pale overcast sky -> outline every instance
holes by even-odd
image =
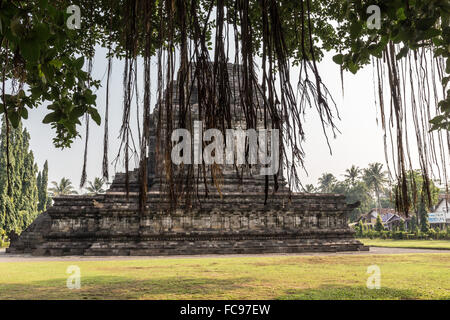
[[[381,127],[377,125],[376,118],[377,111],[374,102],[374,97],[372,75],[372,68],[368,67],[355,75],[348,73],[344,74],[345,95],[342,99],[340,75],[339,68],[331,59],[332,55],[328,55],[320,65],[321,76],[333,95],[338,105],[342,121],[337,123],[341,133],[336,139],[330,139],[334,155],[330,155],[322,130],[314,109],[308,111],[305,127],[306,139],[304,146],[306,153],[306,165],[309,175],[302,173],[303,184],[311,183],[316,185],[318,177],[324,172],[329,172],[341,178],[345,170],[354,164],[360,167],[365,167],[372,162],[384,162],[384,156]],[[30,112],[30,118],[24,122],[31,135],[31,147],[35,155],[36,161],[41,169],[45,160],[49,160],[49,181],[59,180],[63,177],[67,177],[78,187],[81,175],[84,141],[78,138],[70,149],[62,150],[56,149],[52,144],[53,131],[50,126],[40,123],[47,112],[46,108],[41,107]],[[110,98],[110,160],[114,159],[119,147],[120,142],[118,138],[122,115],[122,81],[123,63],[115,61],[112,74]],[[88,179],[92,180],[95,176],[101,176],[101,171],[103,140],[103,125],[99,127],[91,121],[88,161]],[[99,49],[95,60],[93,74],[94,78],[101,79],[106,83],[106,69],[107,64],[104,49]],[[106,90],[104,85],[98,92],[97,104],[100,114],[104,115]],[[153,71],[154,83],[157,69],[155,64]],[[123,171],[122,167],[118,166],[116,171]],[[114,167],[111,166],[110,172],[115,173]],[[152,105],[156,102],[153,97]],[[292,84],[296,88],[296,81]]]

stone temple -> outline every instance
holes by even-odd
[[[150,142],[147,211],[139,212],[139,191],[138,169],[129,173],[129,195],[127,196],[124,173],[118,173],[106,194],[55,197],[53,206],[40,216],[18,237],[12,238],[7,253],[30,253],[34,255],[167,255],[271,253],[330,252],[368,250],[354,236],[354,232],[348,225],[348,215],[358,204],[348,205],[344,196],[336,194],[307,194],[291,192],[281,177],[278,192],[273,194],[271,184],[268,199],[265,204],[265,177],[256,175],[236,175],[236,166],[222,165],[220,190],[208,179],[207,184],[208,196],[201,199],[200,203],[182,209],[170,210],[170,201],[164,189],[164,160],[157,156],[156,147],[164,149],[163,141],[158,141],[155,129],[157,106],[152,115]],[[233,115],[233,127],[245,126],[245,121],[240,105],[238,79],[235,65],[229,64],[230,84],[235,111]],[[191,88],[190,101],[195,119],[198,95],[195,85]],[[206,187],[203,182],[196,182],[194,187],[203,192]],[[173,110],[178,110],[176,96],[173,101]]]

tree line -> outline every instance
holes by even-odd
[[[342,175],[343,179],[339,179],[331,173],[324,173],[319,177],[317,185],[308,184],[303,187],[303,191],[309,193],[335,193],[344,194],[347,198],[348,203],[360,202],[360,206],[352,211],[350,217],[350,221],[354,221],[362,215],[367,213],[373,208],[389,208],[396,209],[396,193],[398,189],[398,185],[391,183],[387,173],[383,168],[383,164],[379,163],[370,163],[367,168],[363,168],[353,165]],[[410,206],[409,211],[420,220],[421,216],[437,204],[440,191],[432,180],[430,184],[431,196],[431,203],[425,193],[424,181],[420,170],[409,170],[407,173],[408,195]]]
[[[366,238],[399,239],[437,239],[435,240],[443,239],[450,240],[450,226],[442,228],[437,227],[433,228],[431,227],[425,210],[420,209],[419,214],[411,217],[407,224],[402,219],[398,225],[393,225],[392,230],[387,230],[383,224],[380,215],[378,215],[374,226],[367,225],[363,224],[361,220],[356,224],[354,226],[357,238]]]
[[[5,234],[11,231],[19,233],[26,229],[35,219],[39,214],[47,210],[52,203],[52,197],[63,195],[77,194],[70,180],[63,177],[59,183],[52,181],[49,188],[48,175],[49,172],[48,161],[45,162],[41,171],[35,161],[34,155],[30,148],[30,135],[26,128],[21,123],[15,128],[11,128],[9,132],[9,156],[11,165],[9,174],[7,168],[7,152],[6,141],[7,130],[4,116],[1,122],[0,139],[0,233]],[[105,181],[100,178],[94,178],[85,189],[88,194],[95,194],[105,192],[104,188]],[[8,191],[8,173],[11,184]]]
[[[63,177],[60,182],[52,181],[52,186],[49,190],[53,196],[74,195],[78,194],[73,185],[70,179]],[[91,195],[100,194],[105,192],[104,186],[106,181],[102,178],[95,177],[94,181],[88,181],[88,186],[84,188],[87,191],[86,194]]]
[[[34,158],[34,154],[30,149],[30,135],[20,122],[17,128],[12,128],[9,133],[10,141],[9,155],[10,161],[10,173],[7,169],[7,154],[6,139],[7,131],[5,121],[2,120],[0,135],[0,229],[7,231],[15,230],[19,232],[23,230],[42,212],[52,203],[47,191],[48,175],[48,162],[46,161],[41,172],[39,170]],[[8,186],[8,174],[12,185]]]

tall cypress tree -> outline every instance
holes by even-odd
[[[38,210],[39,212],[43,212],[50,206],[51,200],[48,196],[48,161],[45,161],[44,166],[42,172],[39,172],[37,180],[38,195],[39,201],[38,206]]]
[[[384,230],[384,225],[383,227],[382,220],[380,214],[378,214],[377,217],[375,226],[375,230],[379,232]]]
[[[42,188],[42,174],[40,170],[38,173],[37,180],[38,198],[39,202],[38,203],[38,211],[41,211],[41,204],[42,204],[41,200],[42,196],[41,192]]]
[[[0,135],[0,227],[6,231],[15,230],[20,232],[26,228],[36,217],[38,213],[38,192],[36,175],[38,170],[34,160],[34,155],[29,149],[30,134],[23,128],[21,123],[17,129],[10,128],[10,148],[9,152],[11,164],[11,187],[12,193],[8,195],[8,182],[6,164],[6,125],[3,118]]]
[[[418,212],[420,219],[420,227],[421,231],[425,233],[429,231],[430,227],[429,221],[428,218],[428,214],[425,205],[424,201],[421,201],[419,205],[419,212]]]

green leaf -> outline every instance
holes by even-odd
[[[84,62],[84,57],[79,57],[81,58],[76,59],[74,63],[74,67],[79,70],[81,70],[83,66],[85,61]]]
[[[31,96],[33,99],[37,99],[41,97],[42,93],[42,91],[40,87],[32,87],[31,90]]]
[[[42,10],[43,9],[47,8],[48,4],[48,0],[39,0],[39,6]]]
[[[75,107],[71,112],[69,117],[71,120],[75,120],[79,118],[84,114],[85,114],[86,110],[84,107]]]
[[[441,31],[437,29],[433,28],[431,28],[425,31],[420,33],[419,36],[419,40],[425,40],[430,39],[434,37],[441,35]]]
[[[10,24],[11,30],[15,36],[20,37],[24,34],[26,30],[24,26],[22,24],[20,20],[20,17],[16,17],[15,19],[12,19]]]
[[[343,64],[343,54],[338,54],[334,56],[332,57],[334,58],[332,58],[335,63],[341,65]]]
[[[58,69],[62,68],[63,64],[62,61],[58,60],[52,60],[48,63],[53,66],[57,69]]]
[[[443,48],[436,48],[438,49],[434,50],[434,54],[437,58],[437,56],[441,56],[447,53],[447,51]]]
[[[439,37],[434,37],[432,40],[433,44],[437,47],[439,47],[439,46],[443,45],[443,43],[442,39],[438,38]]]
[[[392,37],[392,41],[395,43],[406,42],[413,39],[414,36],[410,29],[402,28],[401,28],[396,35]]]
[[[416,26],[418,30],[420,30],[424,31],[429,29],[434,25],[436,20],[434,17],[429,17],[431,18],[424,18],[417,21]]]
[[[41,69],[43,74],[45,78],[46,79],[47,79],[51,82],[53,81],[54,77],[54,69],[49,66],[49,64],[42,64]]]
[[[402,21],[407,19],[404,8],[402,7],[400,7],[397,11],[396,13],[398,20]]]
[[[20,114],[21,118],[26,119],[28,119],[28,112],[27,108],[24,107],[20,109]]]
[[[46,42],[50,37],[50,31],[48,25],[41,23],[42,24],[38,24],[33,30],[34,35],[35,33],[35,38],[39,40],[41,42]]]
[[[356,74],[359,69],[359,68],[356,64],[351,61],[349,61],[348,66],[349,71],[353,73],[354,74]]]
[[[386,44],[382,42],[381,42],[377,44],[372,44],[367,48],[369,53],[372,55],[377,57],[380,58],[382,57],[382,53],[384,48]]]
[[[444,120],[445,120],[445,116],[443,115],[439,115],[430,120],[430,123],[437,125],[438,124]]]
[[[399,51],[400,52],[396,55],[396,59],[399,60],[407,56],[408,50],[409,52],[409,47],[405,46]]]
[[[96,123],[97,125],[101,125],[101,118],[97,110],[98,109],[93,108],[89,108],[88,111],[92,118]]]
[[[66,79],[66,84],[68,88],[72,88],[75,84],[75,79],[73,74],[72,73],[68,73],[70,74],[67,74]]]
[[[20,120],[20,118],[17,112],[13,111],[14,112],[8,112],[8,114],[9,120],[11,124],[15,129],[19,126]]]
[[[22,39],[20,42],[20,52],[23,58],[29,62],[34,63],[36,63],[39,59],[40,55],[40,51],[39,44],[38,44],[34,41],[30,41],[30,39]]]
[[[353,38],[357,38],[360,33],[361,33],[362,29],[362,22],[360,21],[356,21],[354,22],[353,22],[350,28],[350,36]]]
[[[85,91],[85,95],[86,103],[90,105],[94,105],[96,102],[97,95],[96,97],[95,93],[94,95],[90,89],[88,89]]]
[[[450,76],[446,77],[445,76],[442,80],[442,83],[444,87],[445,88],[448,84],[450,80]]]
[[[54,123],[54,122],[58,122],[60,118],[56,112],[52,112],[54,113],[47,114],[44,118],[42,122],[45,124]]]
[[[445,113],[446,112],[450,113],[450,97],[447,98],[448,101],[444,100],[440,101],[438,104],[438,106],[441,111],[441,112]]]

